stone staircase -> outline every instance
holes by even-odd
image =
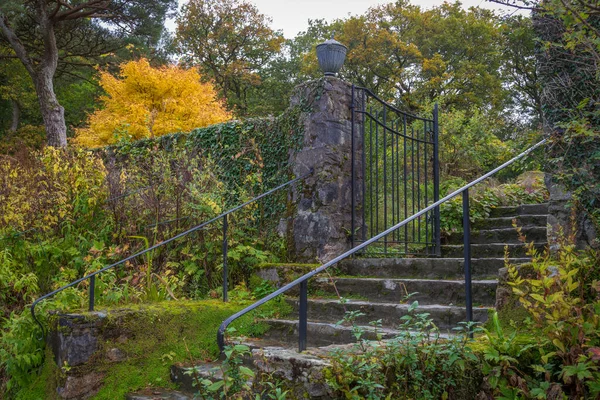
[[[341,264],[335,276],[316,278],[309,283],[309,290],[316,294],[309,295],[308,306],[308,347],[345,343],[353,337],[347,333],[349,328],[335,325],[348,312],[358,311],[362,314],[354,321],[368,330],[370,321],[380,320],[386,335],[393,335],[401,317],[407,314],[411,302],[418,301],[419,305],[418,311],[427,312],[442,332],[449,332],[465,319],[465,294],[462,235],[454,234],[442,246],[442,258],[379,258],[367,259],[359,258],[347,260]],[[504,252],[507,245],[511,263],[518,264],[526,262],[524,246],[519,242],[517,232],[511,225],[514,218],[529,242],[533,241],[536,247],[542,249],[546,246],[546,229],[547,207],[546,203],[516,207],[500,207],[493,210],[490,218],[474,226],[471,234],[473,315],[475,321],[486,322],[489,309],[494,308],[498,273],[504,265]],[[273,328],[267,333],[267,338],[283,340],[294,346],[297,340],[297,319],[268,321]],[[289,298],[288,302],[297,310],[298,298]],[[342,303],[337,297],[338,292],[345,299]]]
[[[410,304],[416,300],[420,304],[416,312],[427,312],[443,333],[451,334],[453,328],[466,319],[462,235],[454,234],[443,243],[441,258],[359,258],[347,260],[340,264],[331,277],[324,275],[309,282],[308,317],[308,347],[313,349],[325,346],[342,346],[355,340],[351,327],[336,324],[348,312],[360,312],[354,322],[364,329],[366,337],[376,338],[369,321],[381,320],[379,332],[383,337],[394,337],[401,317],[408,314]],[[472,266],[473,318],[479,322],[485,322],[489,312],[495,305],[498,270],[504,266],[505,246],[508,247],[510,261],[515,264],[528,262],[524,249],[512,224],[514,218],[529,242],[533,241],[538,248],[544,248],[547,243],[546,235],[547,203],[514,207],[498,207],[492,211],[490,218],[472,227]],[[272,326],[262,339],[249,343],[254,348],[280,348],[279,360],[305,357],[305,362],[319,362],[313,355],[299,356],[294,350],[298,342],[297,297],[289,297],[285,300],[294,308],[289,319],[275,319],[266,321]],[[183,373],[185,369],[174,365],[170,371],[174,381],[180,383],[183,389],[191,390],[191,378]],[[144,397],[143,393],[131,394],[128,399],[182,399],[185,394],[170,392],[158,397]],[[337,296],[338,293],[345,299],[341,302]],[[202,369],[208,370],[209,364]]]

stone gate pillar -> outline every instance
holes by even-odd
[[[287,226],[288,247],[292,257],[299,262],[325,262],[351,248],[352,202],[352,85],[334,77],[326,77],[315,81],[308,82],[297,87],[291,99],[291,107],[304,103],[310,105],[311,111],[303,115],[304,137],[299,150],[290,155],[290,165],[295,176],[302,176],[313,168],[315,172],[291,192],[290,210]],[[355,122],[355,202],[356,210],[355,230],[361,227],[362,191],[363,174],[362,161],[362,138],[358,124]]]

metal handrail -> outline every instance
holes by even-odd
[[[307,281],[317,274],[345,259],[357,253],[361,250],[403,226],[460,194],[468,192],[468,189],[486,179],[525,156],[540,146],[546,143],[547,139],[543,140],[496,168],[453,192],[395,225],[380,233],[368,240],[358,245],[308,273],[263,298],[226,319],[220,326],[217,333],[217,343],[222,352],[225,346],[224,335],[227,328],[233,321],[264,304],[270,300],[284,293],[298,285],[301,285],[300,290],[299,323],[299,351],[306,350],[307,314]],[[466,286],[468,293],[467,297],[470,297],[470,270],[466,277],[469,281]],[[467,304],[467,313],[468,319],[471,319],[472,309],[472,304]],[[470,257],[470,251],[469,246],[465,246],[465,256]],[[468,195],[467,193],[465,203],[468,211]],[[468,212],[465,219],[467,223],[466,229],[468,229]],[[465,272],[467,268],[467,263],[465,263]],[[465,235],[466,240],[469,235]],[[468,299],[467,303],[471,303]]]
[[[89,296],[89,311],[93,311],[94,307],[94,299],[95,277],[101,273],[154,250],[201,229],[222,218],[223,222],[223,300],[227,302],[227,226],[228,228],[227,216],[232,213],[277,191],[283,188],[293,184],[310,176],[314,171],[312,168],[308,173],[290,180],[239,205],[230,209],[215,217],[172,237],[127,257],[119,261],[87,275],[42,296],[35,300],[30,307],[31,314],[34,320],[41,328],[43,337],[44,329],[42,324],[35,315],[35,307],[42,301],[68,288],[73,287],[85,280],[90,279]]]

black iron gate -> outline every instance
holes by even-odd
[[[432,118],[423,118],[404,112],[385,102],[368,89],[352,86],[352,124],[353,128],[352,163],[352,210],[352,245],[354,246],[371,238],[400,222],[439,199],[438,118],[438,108],[436,103]],[[435,208],[387,236],[376,246],[371,246],[367,252],[390,255],[411,254],[440,255],[440,237],[439,208]]]

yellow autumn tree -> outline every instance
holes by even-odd
[[[121,64],[119,78],[104,71],[100,73],[100,84],[106,93],[101,99],[104,107],[89,116],[88,128],[77,129],[75,143],[87,147],[97,147],[117,142],[122,137],[129,136],[133,139],[155,137],[170,133],[189,130],[229,120],[231,116],[216,98],[216,92],[212,84],[201,82],[199,73],[195,68],[185,69],[173,65],[153,68],[145,58]]]

